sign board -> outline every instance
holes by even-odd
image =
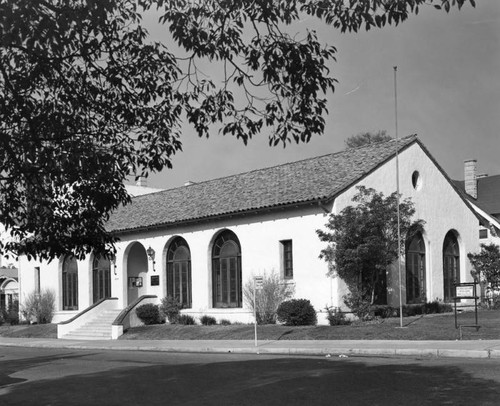
[[[137,288],[142,287],[142,277],[128,277],[128,287],[131,288]]]
[[[475,327],[477,332],[480,327],[478,323],[478,302],[477,289],[478,281],[474,279],[474,282],[462,283],[457,284],[456,282],[454,283],[455,287],[454,307],[455,311],[455,328],[460,330],[459,339],[462,339],[462,327]],[[475,317],[475,324],[470,324],[470,323],[463,325],[458,323],[457,302],[460,303],[462,299],[474,299]]]
[[[257,290],[261,290],[263,287],[263,277],[261,276],[256,276],[255,278],[254,276],[254,281],[256,291]]]
[[[456,297],[459,298],[465,298],[474,297],[474,286],[470,285],[468,286],[456,286]]]
[[[152,275],[151,278],[151,286],[159,286],[160,282],[159,284],[159,276],[157,275]]]

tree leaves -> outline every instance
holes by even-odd
[[[355,148],[375,143],[387,141],[391,140],[393,138],[389,135],[388,135],[386,130],[380,130],[374,133],[372,132],[363,132],[349,137],[345,140],[345,144],[347,148]]]
[[[423,220],[412,221],[415,210],[414,206],[410,199],[404,199],[399,203],[401,239],[398,242],[397,196],[396,192],[387,197],[373,189],[362,186],[357,186],[358,192],[352,200],[355,205],[346,207],[338,214],[331,214],[325,230],[316,230],[320,240],[329,243],[327,247],[321,251],[320,257],[325,259],[330,265],[330,276],[338,275],[353,292],[365,292],[371,303],[380,271],[384,273],[388,266],[398,259],[398,255],[404,255],[404,242],[414,231],[422,228],[424,224]]]
[[[376,27],[381,28],[387,25],[397,25],[407,20],[411,14],[418,14],[420,6],[425,6],[432,5],[437,9],[444,8],[446,12],[450,12],[451,8],[457,6],[459,10],[465,3],[469,3],[475,8],[475,0],[392,0],[390,1],[382,0],[302,0],[298,3],[300,3],[301,10],[309,15],[315,16],[325,21],[343,32],[357,32],[362,29],[369,30]]]
[[[67,254],[81,257],[95,250],[98,254],[114,249],[115,237],[106,233],[105,224],[110,212],[130,201],[122,183],[129,176],[143,176],[172,166],[171,159],[182,148],[180,127],[185,118],[201,136],[209,136],[216,126],[223,134],[236,136],[245,143],[267,127],[270,145],[286,145],[290,142],[306,142],[325,131],[326,95],[335,88],[336,81],[330,74],[331,65],[335,60],[336,48],[320,44],[314,30],[292,36],[286,28],[305,14],[318,18],[343,32],[401,23],[424,4],[424,0],[277,0],[207,0],[201,1],[165,0],[0,0],[0,221],[15,238],[0,243],[0,250],[50,259]],[[141,20],[141,12],[159,9],[160,19],[178,47],[152,42]],[[202,61],[220,64],[221,78],[206,78],[197,66]],[[466,0],[441,0],[425,2],[443,6],[447,11],[454,6],[462,7]]]
[[[138,169],[138,174],[146,176],[151,169],[157,171],[170,165],[171,156],[180,149],[179,132],[180,109],[174,85],[179,72],[175,58],[163,45],[145,42],[146,32],[137,24],[139,20],[131,1],[74,2],[55,1],[0,2],[0,9],[5,12],[1,20],[2,46],[0,54],[0,78],[2,93],[0,136],[1,153],[0,182],[0,221],[15,238],[7,242],[0,249],[18,254],[30,254],[49,259],[69,253],[80,257],[92,251],[110,251],[116,238],[105,232],[105,223],[111,211],[131,200],[122,183],[132,172],[130,168]]]
[[[493,243],[488,244],[481,244],[481,251],[478,253],[468,253],[467,256],[474,269],[474,276],[481,280],[490,284],[491,288],[496,289],[500,288],[500,250],[499,246]]]

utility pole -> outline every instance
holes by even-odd
[[[397,197],[397,236],[398,240],[397,244],[398,248],[398,265],[399,283],[400,327],[403,328],[403,314],[402,307],[403,309],[402,292],[402,281],[401,258],[401,243],[400,220],[400,196],[399,173],[399,146],[398,123],[397,93],[397,66],[394,66],[394,86],[395,108],[395,125],[396,147],[396,175]]]

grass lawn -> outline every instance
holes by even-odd
[[[57,325],[53,324],[27,325],[17,325],[13,326],[5,324],[0,327],[0,336],[7,337],[30,338],[57,338]]]
[[[356,323],[346,326],[315,326],[291,327],[276,325],[268,325],[258,326],[258,336],[260,340],[436,340],[454,340],[458,338],[459,333],[455,326],[454,313],[447,313],[403,318],[403,328],[399,328],[400,318],[394,318],[362,323]],[[189,340],[218,340],[222,339],[233,340],[252,340],[254,336],[254,325],[200,326],[168,325],[164,324],[131,328],[119,339],[126,340],[144,339]],[[479,315],[479,323],[481,327],[478,332],[473,328],[463,329],[463,340],[475,340],[500,339],[500,310],[480,310]],[[57,338],[56,325],[42,325],[0,326],[0,336],[11,337]],[[466,312],[458,315],[459,324],[474,324],[474,312]]]
[[[426,340],[456,340],[459,336],[459,330],[455,328],[454,313],[448,313],[403,318],[403,328],[399,328],[400,318],[381,319],[377,321],[358,323],[345,326],[314,326],[292,327],[277,325],[266,325],[258,326],[258,336],[260,340]],[[120,339],[124,340],[145,339],[153,339],[188,340],[192,339],[209,340],[252,340],[254,336],[254,325],[206,326],[156,325],[131,328]],[[481,327],[478,332],[473,328],[463,329],[463,339],[500,339],[500,311],[483,310],[479,312],[479,323]],[[458,315],[459,324],[474,324],[474,312],[466,312]]]

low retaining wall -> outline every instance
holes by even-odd
[[[118,310],[118,298],[105,298],[107,299],[102,299],[84,310],[68,320],[61,322],[57,325],[57,338],[61,338],[65,335],[75,330],[88,322],[96,317],[96,315],[106,310]]]
[[[113,323],[112,328],[112,339],[116,339],[122,335],[128,328],[133,327],[144,325],[144,324],[137,316],[135,310],[138,306],[148,303],[159,304],[158,299],[156,295],[145,295],[140,297],[131,304],[126,307],[118,316]]]

